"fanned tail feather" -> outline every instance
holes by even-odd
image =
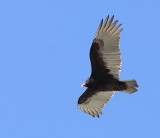
[[[124,80],[121,82],[125,82],[127,86],[127,88],[123,90],[121,90],[121,92],[130,93],[130,94],[136,92],[138,87],[138,85],[136,81],[137,80]]]

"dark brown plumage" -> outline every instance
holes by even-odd
[[[89,79],[85,81],[82,85],[88,87],[86,91],[82,94],[78,100],[78,108],[94,117],[95,116],[99,117],[99,114],[103,114],[102,113],[101,109],[103,108],[104,104],[108,102],[113,95],[114,95],[115,91],[121,91],[127,93],[132,93],[136,91],[138,86],[135,80],[130,80],[120,81],[119,78],[119,74],[121,62],[121,54],[119,48],[119,43],[120,33],[122,29],[118,30],[118,29],[121,25],[121,24],[116,26],[117,20],[113,22],[114,15],[109,20],[109,16],[108,15],[106,19],[103,23],[103,20],[101,21],[92,44],[90,51],[90,58],[92,70]]]

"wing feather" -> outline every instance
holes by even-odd
[[[114,15],[113,15],[108,22],[105,27],[104,30],[105,31],[109,28],[114,18]]]
[[[103,19],[102,19],[98,27],[96,34],[97,35],[102,27],[103,21]]]
[[[107,16],[103,24],[102,23],[101,31],[103,31],[108,21],[109,17],[110,16]]]
[[[99,119],[99,114],[102,114],[102,109],[105,104],[109,101],[114,94],[116,92],[112,91],[102,91],[94,90],[90,88],[88,88],[80,97],[78,101],[78,108],[82,110],[83,112],[87,113],[92,116],[97,116]]]
[[[122,24],[120,24],[118,25],[111,30],[110,32],[111,34],[115,32]]]
[[[121,63],[121,55],[119,47],[119,43],[120,33],[123,29],[116,30],[123,24],[116,25],[118,21],[119,20],[117,20],[113,22],[114,16],[112,16],[109,20],[109,16],[108,15],[104,23],[102,21],[99,29],[98,27],[98,31],[99,30],[96,34],[94,41],[96,43],[98,43],[99,47],[97,54],[98,55],[95,55],[95,53],[91,52],[90,55],[94,54],[92,57],[94,56],[99,56],[103,62],[104,64],[104,66],[100,66],[103,68],[111,70],[110,71],[109,73],[115,77],[115,78],[119,78],[120,67]],[[92,47],[93,51],[92,49],[93,52],[94,50],[96,48]],[[98,68],[94,67],[95,68],[97,69]],[[92,65],[93,67],[93,64]]]

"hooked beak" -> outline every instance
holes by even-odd
[[[86,82],[85,82],[80,86],[82,87],[86,86]]]

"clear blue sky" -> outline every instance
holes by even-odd
[[[45,0],[2,0],[0,3],[0,138],[96,138],[160,138],[160,113],[159,109],[160,103],[159,75],[160,65],[160,33],[160,0],[136,0],[132,1],[126,0],[82,0],[78,1],[72,0],[63,1]],[[115,19],[119,19],[119,23],[123,23],[123,30],[120,43],[122,55],[122,71],[120,75],[120,79],[136,79],[140,87],[138,92],[131,95],[119,92],[118,91],[108,104],[104,106],[103,113],[104,115],[99,118],[93,118],[77,109],[77,99],[86,89],[79,86],[86,80],[90,73],[89,49],[99,23],[101,19],[109,15],[115,15]]]

